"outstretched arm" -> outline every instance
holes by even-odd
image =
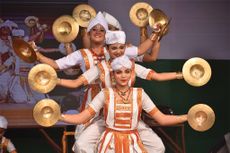
[[[82,38],[83,48],[90,48],[90,40],[89,36],[87,32],[87,29],[86,28],[82,28],[81,33]]]
[[[102,90],[101,92],[97,94],[95,98],[93,100],[85,110],[79,114],[65,114],[61,115],[60,121],[61,119],[61,121],[73,124],[80,124],[85,123],[91,119],[97,112],[99,112],[104,105],[104,93]]]
[[[150,80],[163,81],[178,79],[183,79],[183,76],[181,72],[167,72],[159,73],[152,71],[149,73],[149,76]]]
[[[75,88],[79,87],[83,85],[87,85],[92,83],[94,81],[99,78],[99,69],[95,66],[91,68],[85,72],[78,78],[74,80],[66,79],[60,79],[59,78],[58,85],[70,88]]]
[[[37,58],[37,59],[39,62],[47,64],[54,68],[54,69],[58,70],[59,68],[59,67],[55,61],[56,60],[54,60],[50,58],[46,57],[40,53],[38,52],[36,52]]]
[[[88,83],[84,76],[81,75],[80,77],[74,80],[68,79],[60,79],[59,77],[57,85],[63,86],[64,87],[73,88],[77,88],[83,85],[87,85]]]
[[[138,64],[135,64],[135,72],[137,76],[137,77],[148,80],[164,81],[178,79],[183,79],[183,76],[181,72],[168,72],[158,73],[153,70],[145,68],[145,67]]]
[[[89,107],[82,112],[78,114],[62,114],[60,120],[64,122],[66,122],[72,124],[83,124],[90,120],[95,114],[96,113],[92,110],[93,109]]]
[[[165,126],[169,125],[173,125],[185,122],[186,120],[187,122],[187,114],[181,115],[167,115],[162,113],[162,112],[158,110],[156,111],[154,112],[156,113],[151,113],[151,112],[149,113],[153,119],[159,123],[161,125]],[[157,109],[156,107],[155,109]]]
[[[156,121],[161,125],[165,126],[168,125],[173,125],[185,122],[186,120],[187,122],[187,114],[183,115],[168,115],[164,114],[157,108],[153,102],[145,92],[143,92],[142,97],[142,101],[143,105],[142,106],[145,111]]]

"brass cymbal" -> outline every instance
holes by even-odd
[[[56,40],[60,42],[67,43],[72,41],[77,37],[79,30],[79,26],[78,24],[72,16],[67,15],[63,15],[56,19],[53,24],[52,29],[53,34]]]
[[[147,25],[148,25],[149,17],[150,12],[153,10],[152,6],[147,3],[143,2],[137,2],[139,3],[135,3],[131,8],[129,14],[129,16],[133,24],[139,27],[143,27]]]
[[[50,99],[42,99],[44,100],[40,100],[34,107],[33,112],[33,116],[36,122],[40,125],[45,127],[49,127],[57,123],[59,119],[61,114],[60,107],[54,100]]]
[[[162,28],[168,24],[169,20],[167,16],[162,10],[158,9],[154,9],[150,12],[149,17],[149,24],[151,28],[155,28],[156,26],[160,26]]]
[[[94,8],[91,6],[87,4],[79,4],[81,5],[77,5],[74,9],[72,15],[73,13],[73,16],[77,22],[81,27],[88,27],[88,25],[91,19],[92,19],[96,16],[96,12]]]
[[[30,71],[28,75],[28,80],[29,84],[32,89],[41,93],[47,93],[54,89],[57,83],[57,74],[55,70],[50,66],[46,64],[37,64],[37,65],[33,67]]]
[[[34,50],[31,46],[30,44],[19,38],[14,38],[12,41],[12,43],[14,51],[19,58],[28,63],[34,63],[37,59],[37,58],[36,54]]]
[[[215,115],[213,110],[212,109],[212,108],[205,104],[197,104],[195,105],[189,109],[188,114],[188,122],[189,124],[194,130],[199,131],[205,131],[211,128],[213,125],[215,121]]]
[[[206,60],[203,59],[198,57],[194,57],[186,61],[183,66],[182,71],[184,79],[187,83],[193,86],[200,86],[204,85],[210,80],[211,76],[211,68],[209,64]]]
[[[39,21],[39,19],[37,17],[33,16],[30,16],[26,17],[24,21],[27,26],[31,28],[35,26],[36,26],[36,25]]]

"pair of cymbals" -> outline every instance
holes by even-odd
[[[68,15],[63,15],[56,19],[53,24],[52,29],[53,34],[56,40],[62,43],[66,43],[71,42],[77,37],[79,30],[79,25],[72,16]]]
[[[197,87],[205,85],[210,79],[211,77],[211,68],[209,64],[206,60],[203,59],[198,57],[194,57],[186,61],[183,66],[182,71],[184,79],[187,83],[193,86],[195,86]]]
[[[135,3],[131,8],[129,14],[129,16],[133,24],[139,27],[146,27],[144,26],[148,25],[149,19],[149,15],[153,9],[152,6],[147,3],[143,2],[137,2],[139,3]]]
[[[61,113],[60,107],[58,103],[51,99],[44,99],[42,100],[41,100],[34,106],[33,113],[34,120],[40,125],[45,127],[49,127],[52,126],[57,123],[60,117]]]
[[[36,54],[34,50],[29,43],[25,42],[23,39],[17,38],[13,38],[12,40],[12,44],[14,51],[19,58],[28,63],[34,63],[37,59],[37,58]]]
[[[96,13],[95,9],[91,6],[87,4],[79,4],[81,5],[77,5],[74,9],[72,15],[73,13],[73,16],[77,22],[81,27],[88,27],[89,22],[90,22],[94,17],[95,19]]]
[[[38,64],[32,68],[29,72],[28,77],[28,81],[31,88],[36,91],[42,93],[47,93],[54,89],[57,84],[58,79],[57,78],[57,74],[55,70],[50,66],[46,64]]]
[[[211,107],[205,104],[197,104],[195,105],[189,109],[188,114],[188,122],[189,124],[194,130],[202,132],[207,130],[211,128],[213,125],[215,121],[215,114]]]

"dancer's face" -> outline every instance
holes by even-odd
[[[91,29],[89,33],[91,41],[97,43],[104,43],[105,39],[105,36],[106,32],[103,26],[99,24],[96,25]]]
[[[0,30],[0,35],[9,36],[11,32],[10,28],[5,26],[3,27],[1,27]]]
[[[125,50],[126,46],[125,44],[117,43],[109,45],[108,44],[108,49],[110,56],[111,59],[113,59],[120,56],[124,55]]]
[[[120,86],[128,86],[128,83],[131,77],[131,69],[130,69],[123,67],[121,69],[117,70],[114,71],[114,77],[116,81],[116,84]]]

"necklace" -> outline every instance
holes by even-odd
[[[89,50],[92,54],[93,56],[94,64],[98,64],[96,63],[100,62],[105,59],[104,50],[102,47],[99,53],[100,54],[96,54],[94,50],[93,49]]]
[[[116,89],[119,96],[122,100],[122,102],[126,104],[129,103],[129,98],[131,91],[129,87],[126,91],[122,91],[117,88]],[[126,98],[125,96],[127,92],[128,92],[128,94]]]

